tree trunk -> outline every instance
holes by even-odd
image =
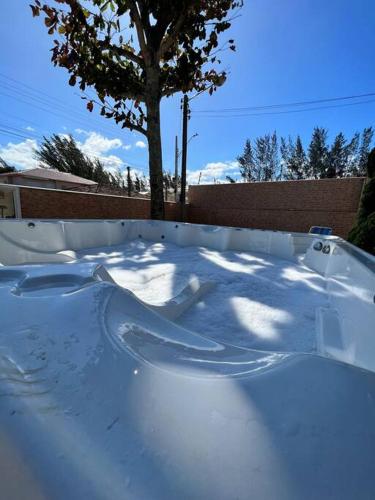
[[[149,164],[151,195],[151,219],[165,219],[163,184],[162,157],[161,133],[160,122],[160,103],[158,83],[154,82],[151,88],[146,102],[147,112],[147,134],[149,149]]]

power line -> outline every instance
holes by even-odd
[[[66,111],[68,110],[77,113],[77,110],[65,105],[60,104],[55,100],[42,95],[44,94],[39,95],[39,92],[31,92],[18,87],[12,84],[5,83],[0,80],[0,88],[8,92],[15,93],[17,96],[20,95],[26,98],[37,101],[43,104],[53,105],[60,109]]]
[[[53,99],[46,97],[41,93],[37,91],[35,91],[32,93],[11,84],[0,82],[0,88],[4,91],[12,93],[12,97],[18,97],[20,96],[33,102],[48,106],[53,106],[55,110],[61,111],[69,114],[69,116],[74,116],[80,119],[87,119],[87,114],[80,111],[71,106],[63,105]]]
[[[13,132],[5,130],[0,128],[0,133],[4,135],[14,136],[19,138],[26,139],[33,139],[29,136],[22,135],[14,132]]]
[[[53,104],[56,108],[82,118],[86,119],[88,115],[84,111],[80,111],[75,107],[66,103],[62,100],[58,98],[34,88],[10,77],[6,77],[6,76],[0,73],[0,78],[8,79],[16,83],[3,82],[2,83],[0,79],[0,87],[3,87],[5,90],[13,92],[26,98],[33,99],[49,106]]]
[[[9,113],[3,110],[0,110],[0,115],[3,116],[3,115],[9,118],[13,121],[18,122],[20,122],[27,125],[33,125],[38,128],[38,130],[44,131],[46,135],[50,134],[48,133],[50,132],[45,129],[41,129],[42,125],[41,124],[29,119],[30,118],[23,118],[12,113]],[[25,129],[25,130],[27,131],[26,127]]]
[[[87,120],[82,116],[76,115],[68,109],[64,109],[51,103],[47,101],[20,93],[15,95],[0,91],[0,95],[7,97],[50,114],[68,120],[79,122],[85,126],[87,126]],[[56,110],[52,111],[51,106]],[[48,105],[48,108],[43,107]],[[90,119],[91,124],[93,119]]]
[[[0,95],[11,98],[16,101],[32,107],[50,115],[68,120],[76,125],[77,128],[89,127],[100,133],[104,135],[116,135],[114,130],[104,129],[103,127],[99,127],[96,123],[92,123],[92,121],[90,117],[86,120],[82,118],[77,118],[70,113],[69,111],[65,112],[57,111],[52,111],[51,107],[47,109],[37,103],[22,99],[13,95],[4,93],[0,91]]]
[[[0,91],[0,95],[7,97],[32,107],[40,110],[48,114],[62,118],[65,120],[69,120],[78,125],[82,128],[83,127],[87,127],[88,125],[103,134],[114,134],[113,131],[106,130],[98,126],[89,119],[86,121],[83,119],[74,117],[68,111],[65,113],[52,111],[51,109],[46,109],[45,107],[41,106],[37,103],[31,102],[9,94],[6,94]]]
[[[13,127],[7,124],[1,123],[0,122],[0,127],[3,127],[3,131],[5,129],[19,133],[24,134],[30,136],[27,138],[36,138],[41,140],[42,138],[42,136],[33,132],[34,131],[26,131],[25,133],[25,130]]]
[[[291,107],[324,103],[341,101],[364,98],[365,97],[375,97],[375,92],[371,93],[361,94],[339,97],[320,99],[293,102],[291,103],[275,104],[259,106],[252,106],[233,108],[228,108],[208,110],[193,110],[194,113],[209,113],[234,112],[249,111],[264,110],[278,108]]]
[[[53,116],[57,116],[72,121],[78,126],[87,128],[88,125],[104,135],[117,135],[119,130],[115,124],[106,120],[108,128],[104,128],[102,118],[97,119],[87,113],[78,111],[72,106],[67,106],[62,100],[51,95],[40,91],[0,72],[0,94],[40,110]],[[137,165],[133,167],[148,173],[148,167]],[[9,80],[15,83],[2,82],[1,79]],[[17,118],[8,113],[4,113],[13,118]],[[3,88],[11,94],[2,92]],[[21,87],[24,87],[31,90],[25,90]],[[25,119],[24,123],[29,123]],[[53,106],[53,111],[50,107]]]
[[[93,126],[105,134],[114,133],[114,123],[108,123],[107,126],[109,125],[112,130],[103,127],[103,122],[97,118],[94,118],[83,112],[78,111],[72,106],[68,106],[61,100],[50,95],[41,92],[28,85],[22,83],[10,77],[7,77],[0,73],[0,77],[7,78],[15,82],[20,87],[27,87],[30,91],[19,88],[13,84],[5,83],[0,81],[0,87],[2,91],[0,94],[23,103],[55,116],[73,121],[78,122],[83,126],[87,127],[89,121],[91,126]],[[41,106],[48,106],[48,110],[44,107]],[[50,110],[53,105],[54,111]],[[3,91],[11,92],[10,94]],[[61,105],[56,100],[62,103]]]
[[[356,103],[346,103],[335,105],[315,107],[295,110],[286,110],[282,111],[251,113],[234,114],[214,115],[206,115],[199,117],[202,118],[236,118],[253,116],[257,116],[278,115],[285,114],[300,113],[320,110],[346,107],[374,103],[375,99],[363,101]]]
[[[0,77],[4,78],[5,79],[10,80],[19,85],[29,89],[33,91],[38,93],[41,92],[35,89],[35,88],[9,76],[4,74],[0,72]],[[43,92],[43,95],[47,97],[49,97],[54,100],[60,101],[61,103],[65,105],[64,101],[47,93]]]

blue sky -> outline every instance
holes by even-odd
[[[200,134],[190,144],[188,158],[190,180],[194,183],[200,170],[206,182],[225,177],[225,173],[236,174],[235,158],[241,152],[245,140],[276,130],[279,135],[300,134],[306,145],[315,125],[329,128],[331,138],[341,130],[348,136],[367,126],[375,125],[375,97],[365,104],[288,114],[220,118],[194,111],[254,106],[347,96],[375,92],[375,68],[373,54],[375,43],[375,2],[370,0],[246,0],[239,18],[234,21],[232,29],[223,37],[235,39],[238,51],[222,53],[223,66],[231,71],[226,84],[212,96],[202,95],[190,102],[193,112],[189,125],[189,135]],[[66,70],[53,67],[49,59],[52,37],[48,36],[41,19],[32,19],[27,0],[15,0],[3,4],[0,23],[0,155],[20,168],[33,167],[31,151],[42,135],[72,132],[87,153],[103,158],[110,167],[122,166],[126,163],[146,172],[148,161],[145,137],[122,129],[110,121],[87,112],[76,88],[68,87]],[[173,171],[174,137],[181,134],[180,95],[162,102],[162,126],[164,167]],[[18,81],[30,87],[21,87]]]

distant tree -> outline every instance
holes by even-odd
[[[164,187],[165,185],[168,189],[172,187],[172,178],[170,172],[165,172],[163,173]]]
[[[0,157],[0,174],[5,173],[7,173],[16,172],[16,171],[15,167],[12,166],[7,163],[4,159]]]
[[[125,189],[125,184],[124,179],[122,173],[118,167],[116,171],[112,176],[111,174],[112,184],[112,185],[117,188],[119,188],[123,190]]]
[[[165,193],[165,201],[168,201],[168,194],[171,189],[174,188],[174,185],[172,177],[170,173],[171,172],[164,172],[163,175],[163,181]]]
[[[306,154],[300,135],[294,141],[292,137],[281,137],[279,148],[276,132],[255,138],[253,142],[247,138],[243,153],[237,157],[241,176],[246,181],[288,180],[329,178],[336,177],[363,176],[367,173],[365,168],[374,134],[372,127],[365,128],[361,134],[355,133],[349,143],[342,132],[336,135],[330,147],[327,140],[328,131],[321,127],[314,127],[312,137]]]
[[[266,180],[266,174],[267,164],[269,157],[269,147],[270,135],[266,135],[255,138],[255,143],[254,154],[255,160],[257,177],[256,181],[262,181]]]
[[[109,186],[121,188],[121,177],[113,175],[105,170],[103,165],[98,158],[92,159],[85,155],[80,149],[72,136],[63,136],[54,134],[49,138],[44,137],[42,143],[38,149],[34,151],[34,158],[40,162],[40,166],[44,168],[49,168],[79,176],[93,181],[98,182],[99,186]]]
[[[280,170],[279,165],[278,142],[276,131],[270,136],[269,140],[268,159],[265,170],[264,180],[269,181],[277,179],[275,178],[280,178],[279,174]]]
[[[231,177],[232,176],[226,175],[226,180],[230,183],[236,183],[236,180]]]
[[[368,156],[367,167],[367,176],[368,178],[363,190],[360,203],[360,207],[358,212],[356,224],[355,225],[349,234],[348,240],[364,250],[375,255],[375,150],[374,148]]]
[[[372,127],[368,127],[363,130],[360,143],[359,150],[358,160],[357,173],[358,176],[367,176],[367,170],[366,172],[370,150],[371,143],[374,135],[374,131]]]
[[[306,156],[300,136],[298,135],[294,145],[290,137],[287,143],[286,143],[285,139],[282,140],[281,151],[284,156],[284,162],[286,167],[285,174],[285,178],[289,180],[299,180],[308,177],[308,165]]]
[[[294,174],[295,179],[299,180],[307,177],[308,171],[308,167],[307,158],[303,146],[300,136],[298,135],[297,137],[293,155],[292,158],[292,163],[291,168]]]
[[[66,172],[92,180],[93,176],[93,163],[80,149],[72,136],[61,136],[57,134],[54,134],[49,138],[44,137],[43,141],[39,149],[34,151],[34,158],[40,162],[42,167],[51,168],[62,172]]]
[[[333,143],[330,149],[328,157],[328,168],[327,177],[343,177],[346,168],[348,163],[348,148],[344,134],[341,131],[335,138]]]
[[[344,174],[346,176],[366,176],[366,167],[374,133],[373,127],[368,127],[363,130],[362,134],[356,133],[355,134],[350,142],[347,146],[347,162]]]
[[[142,176],[140,179],[140,191],[145,191],[147,187],[147,181],[145,177],[146,176]]]
[[[172,190],[174,191],[175,182],[174,181],[174,176],[173,178],[171,174],[168,170],[168,172],[164,172],[163,177],[164,186],[165,190],[165,199],[167,200],[168,197],[168,193]]]
[[[280,180],[284,179],[284,178],[288,180],[293,178],[293,174],[290,170],[290,164],[291,158],[294,152],[294,145],[291,137],[289,135],[288,140],[281,136],[280,143],[280,153],[281,157],[280,168]]]
[[[179,189],[181,185],[181,178],[178,174],[177,177],[177,178],[173,175],[172,177],[170,174],[169,183],[170,187],[175,193],[178,192]]]
[[[358,158],[360,138],[360,133],[356,132],[346,147],[346,166],[344,170],[344,176],[347,177],[352,176],[356,176],[358,171]]]
[[[244,150],[242,154],[237,157],[237,160],[239,164],[240,172],[242,178],[247,182],[256,181],[254,180],[259,180],[257,175],[256,168],[251,142],[248,138],[245,143]]]
[[[278,168],[278,149],[276,131],[272,135],[268,134],[256,138],[255,143],[255,150],[254,154],[257,176],[257,180],[262,181],[270,181],[274,179]]]
[[[321,127],[315,127],[313,132],[311,141],[308,149],[309,167],[309,176],[315,179],[323,178],[327,177],[328,163],[328,154],[327,139],[328,133],[326,129]]]
[[[141,184],[140,179],[136,173],[135,178],[134,187],[136,192],[140,192],[141,190]]]
[[[34,0],[31,6],[33,16],[45,15],[44,21],[50,35],[54,36],[52,59],[54,64],[67,69],[70,74],[69,84],[73,86],[78,82],[81,90],[85,91],[86,87],[93,87],[97,94],[102,115],[113,119],[124,127],[137,131],[147,137],[149,149],[149,164],[151,191],[151,217],[157,219],[164,218],[162,154],[160,115],[160,103],[162,98],[179,92],[202,91],[208,90],[212,92],[227,79],[225,71],[219,72],[209,65],[220,64],[217,54],[225,47],[234,50],[233,39],[219,46],[219,35],[231,26],[230,12],[242,6],[242,0],[181,0],[177,1],[153,0],[56,0],[56,8],[52,0],[42,5],[40,0]],[[94,99],[89,99],[87,105],[90,112],[94,106]]]

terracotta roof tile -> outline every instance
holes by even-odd
[[[53,180],[77,184],[88,185],[97,185],[97,183],[91,180],[86,179],[72,174],[58,171],[53,169],[39,168],[27,170],[22,171],[0,174],[0,177],[4,176],[21,177],[26,177],[38,179],[42,179]]]

